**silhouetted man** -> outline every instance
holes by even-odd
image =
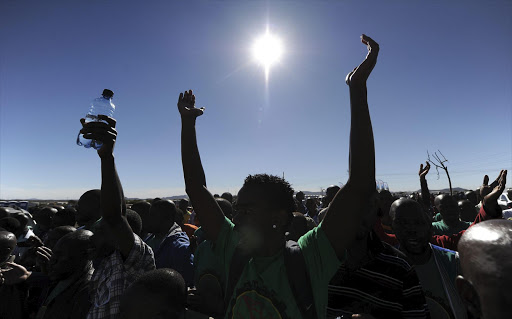
[[[371,210],[367,200],[375,191],[375,161],[373,136],[366,95],[366,81],[376,62],[378,47],[368,45],[369,54],[360,66],[350,73],[347,79],[350,88],[351,118],[349,180],[342,189],[338,191],[331,202],[323,223],[302,237],[296,245],[287,246],[285,234],[295,207],[293,187],[281,177],[264,174],[248,175],[238,194],[235,210],[234,224],[226,218],[206,187],[206,179],[199,154],[195,130],[196,118],[204,113],[204,109],[195,108],[195,97],[191,90],[180,94],[178,106],[182,122],[182,160],[186,189],[208,239],[214,242],[214,252],[222,262],[228,283],[225,288],[226,313],[224,318],[249,318],[258,314],[263,318],[275,318],[279,317],[302,318],[313,316],[324,318],[327,301],[327,284],[344,259],[346,250],[355,237],[363,218]],[[301,279],[289,280],[285,264],[289,251],[300,252],[293,267]],[[370,44],[371,39],[363,35],[363,42]]]
[[[93,122],[85,123],[85,119],[80,119],[83,126],[81,132],[86,138],[100,141],[104,144],[97,152],[101,160],[101,175],[102,179],[100,201],[101,221],[92,225],[94,234],[92,238],[95,247],[96,257],[103,257],[91,280],[92,296],[91,300],[93,304],[86,318],[92,319],[99,318],[119,318],[121,297],[126,288],[145,272],[155,269],[154,259],[152,250],[133,232],[124,216],[126,210],[122,186],[116,170],[113,151],[117,135],[115,128],[115,120],[107,116],[99,115],[99,119],[107,122]],[[96,213],[98,208],[95,202],[87,209],[87,213]],[[90,221],[94,220],[97,215],[92,215]],[[79,203],[79,212],[84,207]],[[97,195],[93,196],[97,200]],[[88,204],[92,202],[84,201]]]
[[[295,197],[297,206],[297,211],[302,214],[304,215],[308,213],[308,211],[304,204],[304,200],[305,196],[303,192],[302,191],[298,191]]]
[[[97,189],[93,189],[86,192],[82,195],[78,201],[76,206],[77,212],[77,223],[79,226],[83,226],[84,229],[91,230],[93,225],[101,218],[101,211],[100,207],[101,199],[101,190]]]
[[[189,249],[190,243],[188,236],[175,221],[177,212],[174,202],[167,200],[161,200],[152,204],[150,210],[146,230],[152,234],[151,236],[146,239],[146,243],[154,250],[156,268],[171,268],[177,270],[184,278],[188,286],[193,286],[193,252]]]
[[[430,244],[432,236],[432,226],[427,211],[417,202],[411,199],[402,198],[392,203],[390,214],[394,232],[400,244],[400,250],[406,254],[408,261],[412,263],[420,280],[428,305],[431,317],[436,319],[467,318],[466,310],[455,289],[454,281],[458,273],[458,256],[456,252]]]
[[[489,319],[500,318],[509,318],[511,313],[512,297],[509,290],[512,285],[512,221],[504,220],[493,220],[480,223],[467,229],[459,243],[459,250],[462,272],[462,276],[457,276],[456,285],[458,290],[468,309],[475,318]]]
[[[434,235],[451,235],[459,232],[468,228],[472,224],[469,222],[465,222],[460,220],[458,206],[456,201],[453,196],[447,195],[443,195],[440,199],[438,203],[438,210],[442,217],[442,221],[434,222],[432,223]]]
[[[17,285],[18,282],[11,281],[7,272],[13,269],[17,269],[17,265],[13,263],[14,259],[14,255],[13,255],[17,242],[16,236],[11,232],[5,231],[5,229],[0,229],[0,299],[0,318],[19,319],[24,319],[26,315],[25,303],[27,295],[27,291],[25,287],[21,287]]]
[[[53,284],[47,294],[36,318],[39,319],[75,319],[86,318],[92,304],[89,294],[90,290],[90,280],[94,270],[92,264],[92,260],[94,249],[91,239],[94,233],[86,230],[79,230],[66,235],[59,240],[53,249],[51,257],[49,261],[49,277]]]
[[[147,223],[149,222],[148,219],[150,209],[151,205],[149,202],[144,201],[140,201],[135,203],[134,203],[131,208],[132,210],[136,211],[139,215],[141,219],[142,223],[142,227],[141,231],[140,238],[145,239],[148,237],[148,233],[149,233],[146,229]]]

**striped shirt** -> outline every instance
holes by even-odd
[[[109,256],[104,259],[94,273],[91,280],[92,292],[92,305],[87,317],[87,319],[114,319],[120,317],[120,303],[123,292],[139,277],[146,272],[155,269],[155,262],[152,249],[137,236],[134,233],[134,244],[127,258],[123,261],[121,253],[117,250]]]
[[[328,295],[327,318],[350,318],[352,314],[370,314],[377,318],[429,318],[425,297],[415,271],[402,257],[401,253],[386,243],[379,243],[380,249],[373,252],[372,259],[362,267],[353,271],[348,271],[344,263],[342,264],[335,275],[331,280],[328,287]]]

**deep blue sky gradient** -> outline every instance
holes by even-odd
[[[94,151],[77,146],[75,140],[80,126],[79,119],[87,112],[89,103],[105,88],[114,90],[119,136],[115,151],[118,171],[127,196],[143,198],[184,194],[180,152],[180,122],[175,103],[180,91],[193,88],[199,105],[207,108],[197,125],[199,145],[210,189],[214,192],[237,191],[247,174],[262,172],[284,175],[297,190],[318,190],[347,180],[350,115],[348,89],[344,83],[345,75],[362,61],[367,51],[358,38],[363,32],[380,43],[381,51],[377,65],[368,83],[370,109],[375,136],[377,178],[387,182],[392,191],[420,189],[417,174],[419,164],[426,160],[426,152],[440,149],[447,158],[453,185],[473,189],[479,186],[485,173],[493,180],[501,169],[512,169],[512,2],[507,1],[323,1],[24,1],[3,0],[0,6],[0,198],[77,198],[88,189],[101,187],[99,159]],[[280,64],[272,68],[267,87],[262,68],[252,62],[250,48],[254,39],[265,31],[267,22],[271,31],[283,40],[285,53]],[[442,173],[438,181],[434,170],[427,176],[431,189],[448,188],[446,176]]]

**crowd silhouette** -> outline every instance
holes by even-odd
[[[376,187],[374,139],[367,98],[367,81],[377,62],[379,45],[367,35],[361,36],[369,52],[363,62],[346,76],[350,96],[349,179],[343,187],[330,186],[321,200],[295,191],[284,178],[263,173],[247,176],[238,194],[212,194],[208,189],[197,143],[196,128],[206,109],[196,107],[192,89],[179,94],[177,106],[181,121],[181,150],[184,179],[188,198],[175,202],[159,198],[127,204],[115,164],[116,120],[100,115],[101,122],[81,122],[83,137],[103,142],[103,146],[97,151],[101,164],[101,188],[85,192],[73,207],[53,206],[34,207],[27,211],[15,208],[0,208],[0,318],[12,319],[33,318],[256,318],[509,318],[512,298],[507,292],[512,283],[512,221],[505,220],[497,199],[505,189],[507,171],[503,169],[492,184],[486,174],[479,190],[460,194],[431,194],[426,180],[431,164],[421,164],[418,175],[422,193],[401,197]]]

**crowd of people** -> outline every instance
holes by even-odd
[[[0,208],[0,318],[63,318],[293,318],[509,318],[512,296],[506,292],[512,283],[512,221],[503,219],[497,200],[505,188],[507,171],[503,169],[492,184],[486,174],[481,189],[457,196],[430,194],[426,178],[431,165],[419,166],[420,194],[398,198],[386,190],[376,191],[374,139],[367,100],[367,80],[377,61],[380,46],[364,34],[361,41],[368,47],[367,57],[345,78],[350,92],[351,121],[349,155],[349,179],[343,187],[329,186],[321,202],[294,190],[283,178],[266,174],[248,175],[237,195],[212,195],[208,189],[197,143],[195,126],[204,109],[195,107],[195,96],[191,90],[180,94],[177,104],[182,123],[181,152],[186,191],[189,198],[176,202],[159,198],[127,204],[116,168],[113,151],[117,135],[115,119],[100,115],[103,122],[81,122],[84,136],[104,143],[98,151],[101,163],[101,188],[85,192],[74,207],[48,206],[35,208],[28,212],[13,208]]]

